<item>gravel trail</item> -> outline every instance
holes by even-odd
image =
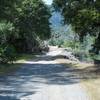
[[[60,55],[61,51],[60,49],[56,49],[56,48],[52,50],[46,55],[45,55],[38,57],[39,59],[28,61],[23,64],[22,63],[22,67],[14,73],[9,74],[4,76],[0,76],[0,100],[90,100],[90,99],[84,88],[80,85],[80,80],[78,76],[74,73],[74,69],[70,68],[70,66],[66,67],[65,66],[60,64],[54,59],[52,58],[58,55]]]

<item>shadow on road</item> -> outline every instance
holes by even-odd
[[[14,73],[9,73],[9,74],[4,76],[0,76],[0,100],[16,100],[18,99],[13,99],[13,97],[18,98],[22,96],[25,96],[30,95],[36,93],[41,88],[41,84],[54,85],[69,85],[77,83],[81,82],[80,81],[80,79],[87,79],[91,78],[94,79],[96,78],[94,74],[95,70],[79,69],[75,69],[72,67],[70,67],[74,65],[70,64],[66,65],[68,66],[64,66],[64,64],[46,64],[40,63],[34,64],[27,63],[23,64],[17,64],[23,66]],[[48,57],[45,59],[42,60],[48,61],[52,58],[50,57],[49,59]],[[40,59],[37,61],[41,60],[43,59]],[[80,75],[83,74],[85,75]],[[100,78],[99,76],[98,78]],[[54,61],[54,58],[53,59]]]

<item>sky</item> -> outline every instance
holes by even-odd
[[[64,34],[66,30],[67,32],[67,26],[64,26],[62,23],[64,19],[63,18],[63,17],[60,12],[55,12],[57,11],[53,12],[52,13],[52,17],[50,19],[51,27],[53,31],[58,32],[62,30],[63,30]],[[53,0],[43,0],[45,4],[50,5],[52,4]]]
[[[68,31],[68,26],[67,25],[63,25],[63,21],[64,19],[60,12],[54,11],[56,12],[52,12],[52,17],[50,19],[51,27],[52,31],[54,31],[56,33],[63,34],[63,36],[62,34],[60,38],[66,39],[70,37],[67,36],[67,38],[65,33]],[[43,0],[45,4],[50,5],[52,5],[53,0]],[[71,39],[72,39],[72,38],[71,37]]]
[[[53,0],[42,0],[46,3],[44,4],[51,5]]]
[[[58,12],[54,12],[53,11],[52,16],[50,19],[50,23],[52,23],[52,27],[53,29],[57,29],[62,26],[61,21],[62,23],[62,17],[60,13]],[[45,4],[50,5],[52,4],[53,0],[43,0]]]

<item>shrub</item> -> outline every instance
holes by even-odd
[[[16,52],[15,48],[11,45],[4,45],[0,47],[0,63],[5,63],[12,62],[16,60]]]

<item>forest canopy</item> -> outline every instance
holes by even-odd
[[[51,17],[50,12],[48,8],[43,2],[42,0],[0,0],[0,61],[6,62],[9,58],[8,57],[14,56],[9,52],[13,51],[13,54],[15,51],[19,53],[20,52],[34,52],[39,51],[41,47],[39,42],[43,41],[41,40],[45,40],[49,38],[50,38],[50,29],[49,25],[50,25],[49,21],[50,15]]]
[[[74,31],[79,35],[81,43],[82,42],[84,41],[84,37],[89,34],[92,36],[94,36],[96,38],[94,43],[93,46],[93,51],[98,54],[100,50],[100,0],[54,0],[53,3],[53,4],[55,8],[55,9],[60,11],[64,17],[64,20],[65,24],[71,24],[73,28]]]

